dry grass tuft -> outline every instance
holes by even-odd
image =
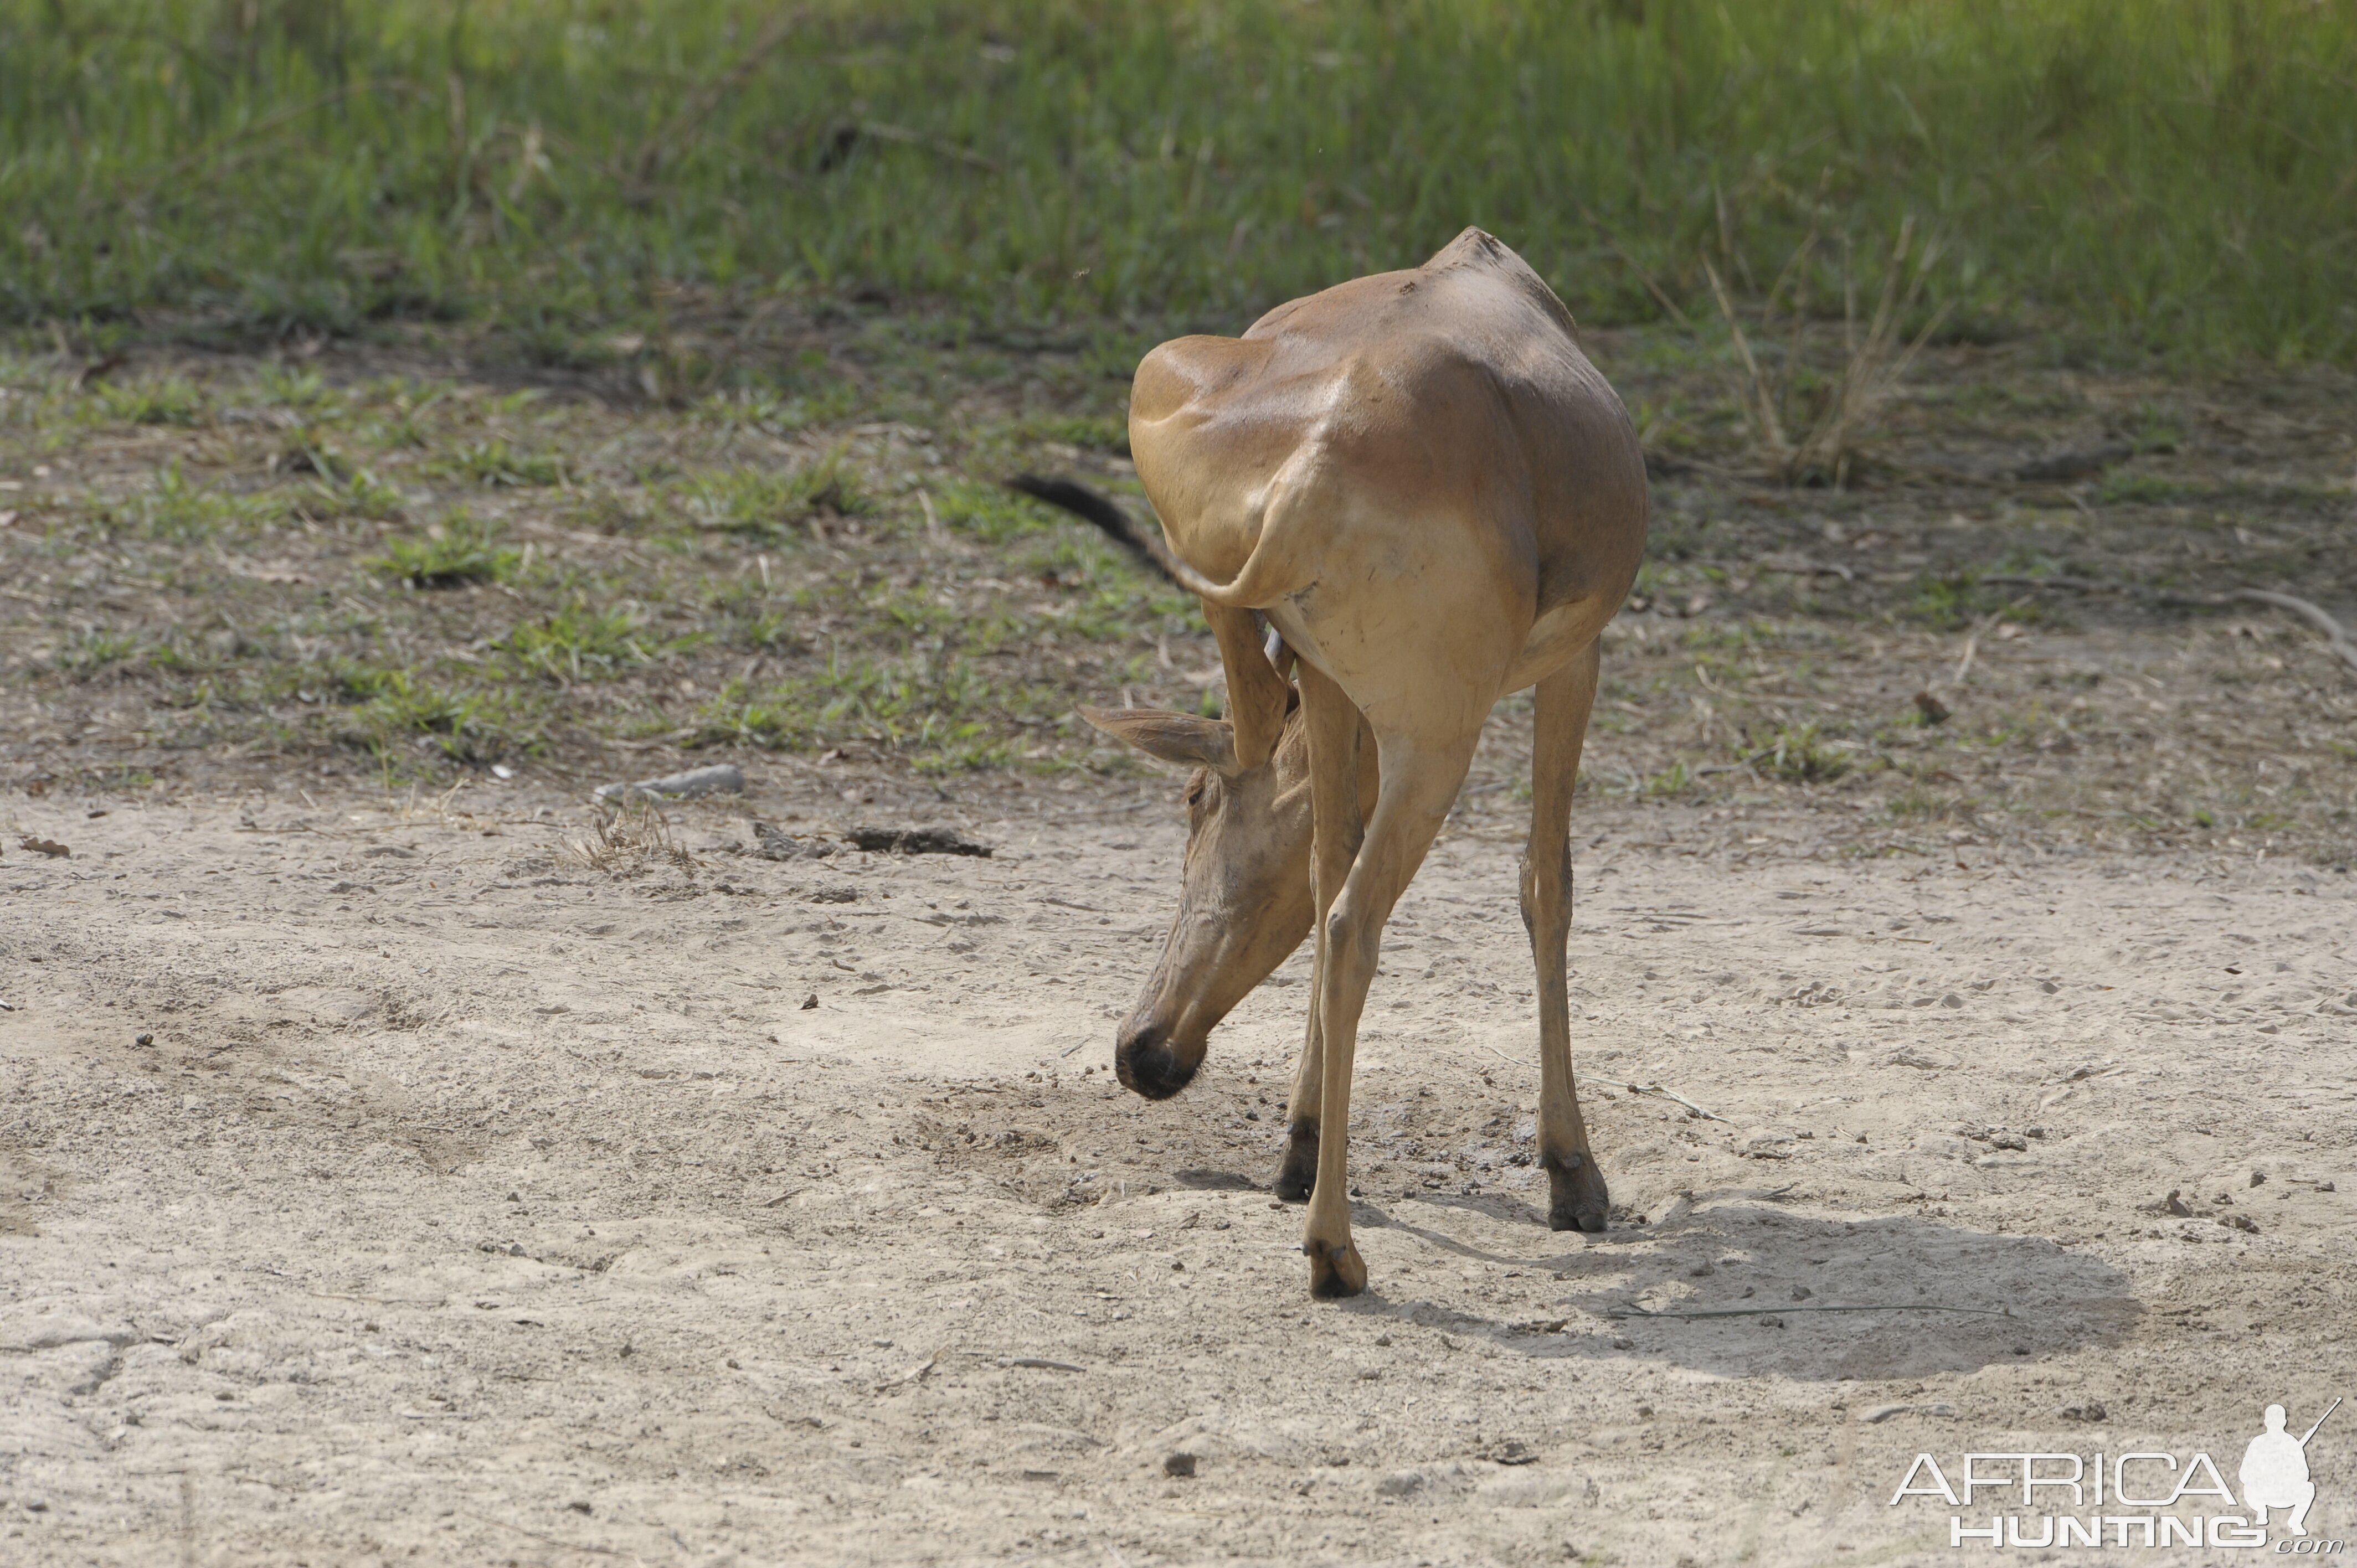
[[[674,836],[668,820],[651,804],[626,805],[600,814],[590,838],[567,844],[570,852],[589,868],[610,875],[632,875],[666,864],[686,873],[694,871],[701,864]]]
[[[1816,269],[1821,237],[1813,228],[1794,252],[1761,305],[1763,340],[1783,329],[1789,336],[1781,356],[1765,365],[1755,352],[1720,274],[1706,258],[1703,264],[1741,366],[1734,389],[1755,446],[1776,476],[1787,484],[1846,484],[1857,437],[1950,311],[1943,303],[1902,348],[1900,323],[1920,302],[1940,253],[1936,242],[1916,243],[1914,219],[1905,218],[1883,269],[1873,314],[1860,335],[1857,279],[1849,242],[1845,237],[1840,263],[1844,314],[1843,364],[1829,383],[1811,377],[1805,362],[1803,331],[1809,314],[1806,281]],[[1805,424],[1797,440],[1789,433]]]

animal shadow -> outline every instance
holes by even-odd
[[[1484,1332],[1523,1355],[1598,1359],[1637,1357],[1728,1376],[1772,1373],[1813,1380],[1907,1378],[2119,1342],[2143,1313],[2126,1275],[2099,1260],[2042,1238],[1985,1232],[1909,1215],[1847,1220],[1798,1215],[1766,1205],[1740,1202],[1674,1210],[1657,1224],[1614,1230],[1575,1251],[1547,1251],[1542,1244],[1520,1258],[1485,1250],[1371,1204],[1360,1204],[1354,1222],[1370,1230],[1402,1229],[1460,1257],[1554,1273],[1559,1289],[1542,1298],[1550,1318],[1512,1325],[1424,1303],[1374,1300],[1363,1308],[1426,1322],[1456,1317],[1461,1332]]]

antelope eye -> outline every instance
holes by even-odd
[[[1189,783],[1184,796],[1184,802],[1190,807],[1199,803],[1203,796],[1206,783],[1199,778]]]

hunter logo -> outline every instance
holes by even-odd
[[[2262,1431],[2247,1442],[2237,1474],[2239,1499],[2209,1454],[2131,1453],[1968,1453],[1944,1468],[1932,1454],[1919,1453],[1889,1503],[1897,1508],[1911,1498],[1935,1498],[1957,1511],[1948,1520],[1951,1547],[2189,1547],[2267,1549],[2272,1513],[2281,1510],[2272,1551],[2282,1555],[2335,1555],[2345,1550],[2342,1541],[2311,1538],[2305,1526],[2318,1491],[2309,1464],[2310,1443],[2341,1401],[2335,1399],[2299,1436],[2289,1431],[2287,1407],[2270,1403],[2261,1414]]]
[[[2293,1537],[2306,1537],[2305,1520],[2317,1490],[2309,1477],[2306,1455],[2306,1445],[2341,1402],[2337,1398],[2303,1436],[2294,1440],[2286,1430],[2287,1412],[2283,1405],[2270,1404],[2264,1412],[2266,1430],[2249,1443],[2239,1473],[2245,1505],[2255,1512],[2255,1523],[2264,1528],[2270,1508],[2288,1508],[2287,1530]]]

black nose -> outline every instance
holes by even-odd
[[[1149,1025],[1124,1036],[1116,1046],[1116,1074],[1121,1084],[1149,1100],[1166,1100],[1177,1094],[1190,1081],[1200,1064],[1182,1061],[1168,1047],[1159,1028]]]

